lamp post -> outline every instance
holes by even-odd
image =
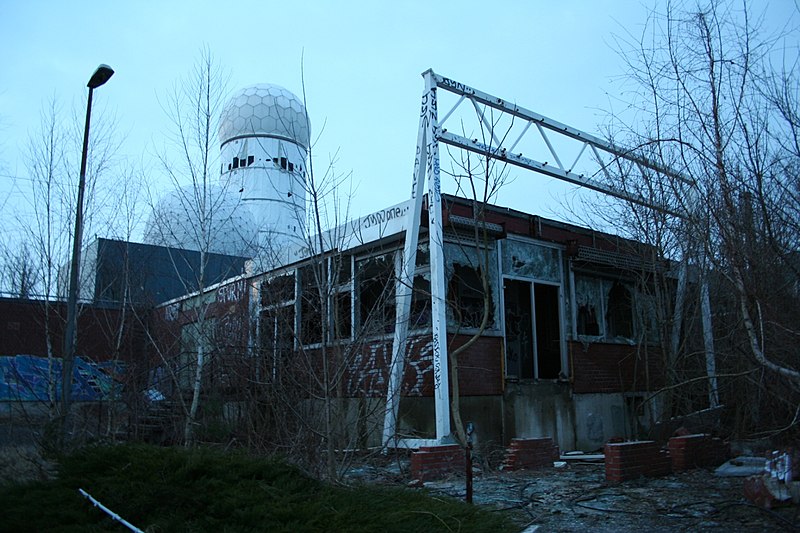
[[[86,85],[89,89],[79,179],[75,221],[73,248],[71,258],[67,305],[67,319],[65,328],[62,369],[61,414],[65,431],[67,427],[66,421],[68,417],[70,406],[73,366],[76,344],[77,316],[77,305],[79,286],[79,273],[81,254],[81,246],[83,227],[83,205],[89,136],[92,99],[94,89],[106,83],[114,73],[113,69],[107,65],[101,63],[95,71]]]

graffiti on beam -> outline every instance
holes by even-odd
[[[377,225],[383,225],[395,219],[399,219],[405,216],[409,209],[410,205],[406,204],[406,205],[395,206],[372,213],[366,216],[361,219],[361,226],[364,230]]]
[[[434,332],[432,344],[433,371],[434,383],[434,388],[438,391],[441,386],[442,378],[441,349],[439,336]]]
[[[340,250],[345,250],[384,238],[401,232],[405,230],[409,213],[414,201],[410,199],[402,203],[372,213],[348,223],[350,229],[342,238],[338,245]]]
[[[475,90],[461,82],[456,81],[442,76],[441,80],[440,85],[449,90],[456,93],[461,94],[473,95],[475,92]]]

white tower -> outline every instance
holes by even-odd
[[[241,201],[253,215],[260,234],[260,241],[266,255],[276,255],[288,246],[302,242],[306,215],[306,162],[310,138],[310,126],[304,105],[295,95],[280,86],[269,84],[258,84],[236,92],[222,110],[219,131],[221,147],[221,180],[231,190],[241,190]]]

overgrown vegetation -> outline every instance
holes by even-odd
[[[130,523],[146,531],[450,531],[516,531],[506,517],[455,501],[433,498],[423,493],[400,488],[331,486],[313,479],[280,460],[258,458],[238,453],[223,453],[206,449],[161,448],[141,445],[123,445],[85,448],[60,460],[58,477],[53,481],[3,487],[0,491],[3,519],[0,523],[1,531],[122,531],[122,526],[97,509],[77,491],[82,488]]]
[[[673,227],[673,220],[632,205],[605,217],[617,228],[636,239],[659,246],[667,257],[680,257],[700,274],[698,311],[704,332],[703,346],[691,346],[692,331],[682,332],[678,313],[671,327],[671,359],[666,361],[669,378],[667,409],[677,415],[704,407],[729,406],[722,425],[738,438],[773,437],[789,442],[797,440],[800,417],[800,369],[796,350],[800,312],[798,221],[800,217],[800,117],[797,112],[800,81],[796,75],[798,31],[788,23],[780,35],[768,36],[761,26],[757,3],[710,0],[701,2],[674,2],[654,10],[641,33],[619,37],[619,48],[629,67],[626,80],[632,120],[615,117],[613,140],[681,175],[657,177],[647,173],[637,180],[624,165],[613,171],[614,186],[656,201],[668,197],[688,218]],[[684,306],[677,294],[675,307]],[[697,379],[703,371],[709,378]]]

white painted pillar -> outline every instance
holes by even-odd
[[[435,398],[436,438],[440,442],[450,434],[449,388],[446,334],[445,280],[442,242],[441,200],[438,141],[436,134],[438,129],[436,87],[433,71],[424,72],[425,88],[422,98],[412,188],[413,207],[408,212],[402,265],[398,277],[396,289],[396,319],[388,381],[383,434],[383,444],[386,448],[396,436],[397,420],[407,344],[408,323],[410,316],[419,227],[425,181],[428,176],[428,190],[432,309],[433,355]]]

